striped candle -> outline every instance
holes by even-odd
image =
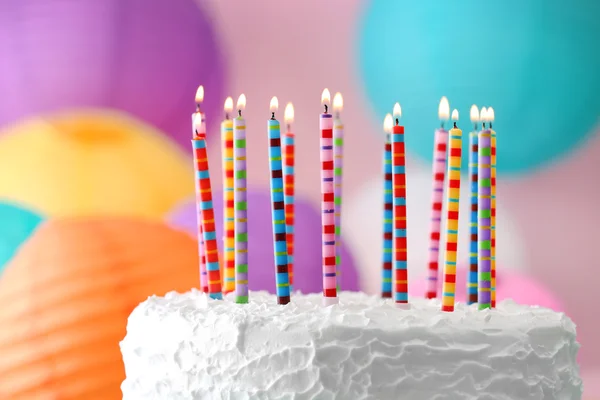
[[[208,277],[208,292],[210,297],[214,299],[222,299],[220,266],[214,214],[212,199],[212,194],[206,146],[206,135],[196,131],[196,135],[192,141],[195,171],[196,186],[199,192],[198,196],[199,200],[202,230],[206,257],[206,266]],[[198,114],[196,118],[196,126],[201,126],[201,118]]]
[[[235,244],[234,242],[235,256],[234,260],[235,266],[235,299],[236,303],[244,304],[249,302],[248,277],[248,258],[247,195],[246,139],[246,124],[245,120],[242,116],[242,111],[245,107],[246,103],[245,95],[241,94],[237,102],[238,116],[233,120],[234,160],[234,193],[235,211],[234,215],[235,221]]]
[[[294,258],[294,236],[295,214],[295,206],[294,202],[295,194],[295,173],[294,169],[295,163],[294,155],[295,151],[295,138],[291,128],[294,117],[294,111],[292,103],[287,103],[284,113],[284,118],[287,128],[283,138],[283,151],[284,160],[283,167],[284,183],[285,185],[284,192],[286,231],[286,235],[288,258],[288,267],[290,288],[290,292],[293,292],[294,274],[293,268]]]
[[[457,243],[458,239],[459,213],[460,189],[462,153],[462,131],[458,129],[454,121],[454,126],[450,131],[449,149],[448,178],[446,199],[447,217],[447,231],[445,259],[445,263],[443,276],[442,299],[442,311],[454,311],[456,286]],[[454,110],[452,114],[452,120],[458,121],[458,111]]]
[[[442,123],[441,128],[435,131],[434,140],[433,163],[433,184],[431,214],[429,242],[430,240],[429,251],[428,276],[426,298],[436,298],[437,296],[439,269],[439,248],[440,244],[442,212],[445,175],[447,160],[447,152],[448,132],[444,129],[443,122],[449,118],[449,104],[446,97],[442,97],[438,110],[438,116]]]
[[[467,304],[472,304],[477,303],[478,297],[478,248],[477,250],[478,226],[477,214],[478,208],[478,142],[477,123],[479,120],[479,111],[476,105],[472,105],[470,112],[470,118],[474,125],[474,129],[469,135],[469,171],[470,193],[470,221],[469,270],[467,278]]]
[[[392,147],[392,168],[393,190],[393,206],[394,228],[393,232],[394,246],[394,272],[395,302],[398,304],[408,304],[408,281],[407,258],[407,226],[406,193],[405,154],[404,131],[404,127],[399,125],[399,119],[401,115],[401,110],[400,106],[397,102],[394,107],[394,112],[395,124],[392,129],[391,143]]]
[[[384,186],[383,207],[383,239],[382,262],[382,287],[381,292],[382,298],[392,298],[392,272],[393,250],[393,193],[392,170],[392,155],[390,137],[393,124],[393,119],[391,114],[387,114],[384,123],[385,141],[383,163]]]
[[[335,115],[333,126],[334,162],[334,185],[335,225],[336,249],[336,281],[337,283],[336,288],[339,293],[341,285],[341,219],[342,197],[343,156],[344,142],[344,126],[340,116],[343,106],[343,100],[342,96],[339,92],[335,94],[333,101],[333,108]]]
[[[232,292],[235,288],[235,229],[234,192],[233,161],[233,121],[228,117],[234,103],[230,97],[226,101],[226,118],[221,124],[222,160],[223,182],[223,227],[224,233],[223,237],[224,259],[224,293]]]
[[[206,259],[202,225],[201,200],[200,194],[199,181],[195,179],[196,202],[198,243],[198,249],[200,268],[200,283],[201,291],[208,294],[208,276],[206,268]],[[200,111],[200,104],[203,100],[204,94],[203,86],[199,86],[196,96],[197,109],[196,112],[192,114],[192,124],[194,131],[194,136],[198,136],[205,137],[206,135],[205,114]],[[195,120],[197,115],[200,119],[200,123],[196,127]]]
[[[491,308],[491,198],[491,130],[485,129],[479,133],[478,142],[478,250],[478,259],[479,263],[478,268],[479,279],[478,294],[479,309]]]
[[[271,188],[272,214],[274,241],[274,255],[276,270],[276,292],[278,304],[286,304],[290,302],[290,294],[287,252],[284,193],[281,144],[280,127],[279,121],[275,120],[275,112],[278,107],[277,97],[273,97],[271,101],[271,107],[272,117],[268,122],[269,152],[271,179],[270,182]]]
[[[496,308],[496,132],[491,128],[495,117],[493,108],[489,106],[487,113],[487,118],[490,122],[491,140],[491,307]]]
[[[327,112],[330,96],[328,89],[324,89],[322,96],[322,103],[326,111],[320,115],[319,123],[320,127],[320,143],[321,149],[320,153],[321,167],[321,192],[322,196],[321,201],[322,223],[322,258],[323,280],[323,289],[324,301],[326,305],[337,303],[336,243],[335,228],[334,179],[333,127],[333,120],[332,115]]]

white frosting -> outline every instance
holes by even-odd
[[[342,292],[338,305],[323,307],[321,295],[294,295],[291,303],[285,306],[277,305],[274,296],[263,292],[252,292],[249,305],[237,305],[229,295],[225,301],[211,300],[197,290],[184,294],[170,293],[163,297],[151,297],[136,308],[129,318],[126,336],[121,345],[127,377],[122,386],[124,400],[158,399],[181,400],[271,399],[418,400],[467,399],[553,399],[576,400],[582,397],[582,385],[576,360],[578,348],[574,323],[565,315],[548,309],[518,305],[511,301],[502,301],[495,310],[478,311],[475,306],[458,304],[454,313],[442,313],[436,300],[411,299],[411,309],[403,310],[386,301],[360,293]]]

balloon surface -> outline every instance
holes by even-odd
[[[250,290],[267,290],[274,294],[275,284],[275,275],[270,192],[266,189],[262,190],[250,189],[248,193],[249,286]],[[321,221],[319,211],[305,200],[296,197],[295,204],[296,210],[294,272],[294,290],[299,290],[304,293],[322,292],[321,241]],[[188,202],[177,208],[169,218],[171,225],[184,230],[197,238],[196,206],[194,202]],[[358,290],[360,286],[358,275],[350,249],[342,243],[341,264],[341,290]],[[218,237],[222,235],[223,219],[222,192],[214,192],[213,199]],[[222,241],[219,241],[219,250],[223,250]]]
[[[172,229],[159,222],[122,218],[72,218],[51,220],[43,224],[8,265],[0,282],[0,344],[0,398],[17,400],[40,399],[80,399],[101,400],[121,398],[120,385],[125,377],[119,344],[125,335],[128,316],[139,303],[154,294],[161,295],[173,290],[181,292],[199,286],[196,244],[187,234]]]
[[[502,1],[481,3],[477,0],[465,0],[458,2],[397,1],[371,0],[365,10],[360,29],[359,62],[367,93],[381,121],[398,100],[402,106],[402,121],[406,128],[407,149],[426,160],[432,160],[434,131],[439,125],[437,113],[440,98],[447,95],[451,108],[458,108],[465,145],[472,126],[468,116],[471,104],[494,107],[498,137],[498,173],[526,173],[568,154],[582,144],[591,134],[600,114],[600,73],[600,54],[597,50],[600,27],[596,20],[600,12],[600,2],[593,0],[579,0],[567,3],[559,0]],[[468,164],[465,156],[463,166]]]
[[[37,209],[50,216],[64,216],[96,214],[134,215],[160,218],[178,202],[193,193],[192,163],[185,152],[147,124],[132,119],[121,113],[101,111],[62,114],[43,119],[30,119],[10,127],[0,135],[0,170],[12,172],[0,174],[0,197]]]
[[[23,242],[29,237],[43,220],[42,216],[35,212],[24,208],[18,205],[1,201],[0,204],[0,277],[6,264],[14,255]]]
[[[206,91],[204,106],[208,122],[217,125],[224,98],[225,62],[211,18],[204,12],[200,2],[189,0],[101,0],[62,1],[58,0],[0,1],[0,91],[4,100],[0,109],[0,126],[25,117],[51,112],[91,107],[121,110],[149,123],[171,136],[187,150],[191,133],[190,116],[195,107],[194,97],[198,84],[204,84]]]

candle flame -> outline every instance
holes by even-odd
[[[245,94],[241,94],[238,98],[237,103],[237,109],[240,110],[244,110],[246,105],[246,98]]]
[[[224,104],[224,111],[227,113],[231,113],[233,109],[233,101],[232,97],[227,97]]]
[[[294,108],[292,103],[290,102],[291,103],[287,103],[284,113],[284,119],[286,123],[286,124],[290,125],[291,124],[294,122]]]
[[[393,117],[396,118],[400,118],[402,114],[402,112],[400,104],[398,102],[394,104],[393,111]]]
[[[393,128],[393,119],[392,115],[388,113],[385,117],[383,127],[385,133],[391,133]]]
[[[325,88],[322,93],[321,100],[321,104],[324,105],[329,105],[330,101],[330,93],[328,89],[326,88]]]
[[[471,122],[476,123],[479,121],[479,112],[478,108],[474,103],[471,107],[470,112],[470,118]]]
[[[454,109],[452,112],[452,113],[451,117],[453,121],[458,121],[459,119],[459,113],[457,109]]]
[[[273,113],[277,111],[279,105],[278,100],[276,96],[273,96],[270,102],[270,111]]]
[[[487,120],[491,122],[494,122],[495,117],[495,113],[493,108],[491,107],[489,107],[487,111],[486,117],[487,115]]]
[[[479,116],[480,121],[485,122],[487,121],[487,109],[486,107],[482,107],[482,109],[480,111],[480,118]]]
[[[198,104],[202,103],[204,98],[204,87],[201,85],[200,85],[197,90],[195,97],[195,102]]]
[[[333,110],[336,112],[341,112],[343,108],[343,98],[341,94],[342,93],[337,92],[334,96],[333,103]]]
[[[200,132],[200,129],[202,125],[202,114],[198,112],[199,113],[195,113],[193,119],[193,126],[195,135],[197,135],[205,132]]]
[[[445,96],[443,96],[440,101],[439,105],[438,112],[439,119],[443,121],[448,119],[450,115],[450,108],[448,100]]]

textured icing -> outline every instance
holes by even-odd
[[[170,293],[163,297],[151,297],[136,308],[129,318],[127,334],[121,345],[127,377],[122,386],[124,400],[159,399],[179,400],[272,399],[418,400],[465,399],[553,399],[576,400],[582,397],[582,385],[576,360],[578,348],[574,323],[565,315],[548,309],[518,305],[511,301],[500,302],[496,310],[479,311],[473,306],[458,304],[454,313],[442,313],[436,300],[411,299],[411,310],[403,310],[378,298],[359,293],[342,292],[339,305],[323,307],[321,295],[295,295],[289,306],[276,305],[274,296],[261,292],[252,292],[249,305],[236,305],[229,296],[225,301],[211,300],[197,290],[184,294]]]

